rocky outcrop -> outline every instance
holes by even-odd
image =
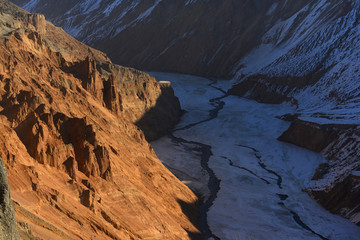
[[[8,184],[7,173],[2,159],[0,157],[0,208],[1,206],[0,213],[0,240],[15,240],[20,239],[17,228],[14,210],[11,202],[10,189]]]
[[[155,79],[147,74],[137,70],[108,64],[98,64],[88,57],[86,59],[73,63],[65,63],[62,69],[66,72],[81,80],[82,87],[94,96],[99,102],[103,102],[103,105],[116,114],[125,116],[139,127],[144,133],[147,140],[154,140],[162,136],[178,122],[182,113],[179,100],[175,95],[170,85],[166,86],[162,83],[157,82]]]
[[[134,69],[113,65],[105,55],[78,42],[60,29],[45,21],[41,16],[29,14],[5,0],[0,0],[0,58],[0,155],[8,169],[8,177],[21,237],[27,239],[38,237],[44,239],[189,239],[193,235],[201,235],[196,226],[197,210],[196,205],[197,197],[162,165],[143,135],[148,134],[153,138],[165,132],[179,118],[180,106],[169,85],[165,86],[149,75]],[[141,125],[143,132],[134,124],[147,117],[151,111],[150,118]]]
[[[182,112],[180,109],[180,104],[177,98],[174,100],[174,92],[172,88],[170,82],[160,82],[160,86],[162,94],[159,97],[155,106],[149,111],[140,119],[136,123],[137,126],[144,131],[147,140],[153,140],[158,138],[163,135],[165,135],[170,128],[175,125],[182,114]]]
[[[282,17],[263,34],[259,37],[260,41],[256,48],[252,49],[251,53],[239,61],[235,85],[230,89],[229,93],[254,99],[261,102],[272,103],[290,102],[298,107],[301,112],[310,115],[319,113],[333,119],[352,118],[352,112],[358,112],[359,106],[357,100],[357,83],[359,68],[358,64],[350,64],[358,61],[359,37],[358,32],[360,27],[358,19],[358,15],[360,8],[359,2],[353,0],[349,1],[345,0],[337,1],[326,1],[328,2],[310,1],[305,7],[299,8],[297,12],[290,17]],[[340,109],[353,109],[344,113],[337,110]]]
[[[245,79],[228,90],[228,94],[246,97],[250,98],[262,103],[279,104],[285,102],[289,102],[294,105],[297,105],[297,100],[287,95],[295,88],[300,88],[306,86],[303,78],[298,78],[294,79],[290,77],[278,77],[270,78],[264,75],[255,75],[249,77]]]
[[[45,35],[46,33],[46,23],[45,16],[41,14],[30,14],[32,15],[28,15],[28,23],[29,23],[28,27],[33,29],[42,35]]]
[[[360,179],[357,173],[360,169],[360,154],[358,150],[360,146],[360,132],[357,125],[326,124],[322,125],[301,120],[295,120],[291,125],[288,130],[279,137],[279,140],[287,142],[324,154],[328,160],[328,163],[320,165],[314,175],[312,180],[315,181],[312,187],[305,190],[327,209],[334,213],[339,214],[349,219],[360,226]]]

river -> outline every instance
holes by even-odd
[[[264,104],[238,97],[226,95],[226,90],[232,84],[228,81],[216,81],[193,76],[165,73],[150,73],[159,80],[171,81],[176,95],[178,96],[185,113],[180,122],[169,135],[151,143],[160,160],[181,180],[202,198],[200,226],[207,239],[239,240],[248,239],[360,239],[360,228],[346,219],[328,212],[302,191],[313,184],[310,180],[318,165],[326,161],[322,155],[276,140],[288,127],[289,123],[275,118],[280,115],[293,112],[294,108],[285,104],[278,105]]]

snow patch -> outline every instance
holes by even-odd
[[[269,16],[273,14],[274,12],[278,7],[279,3],[277,2],[275,2],[275,4],[274,2],[268,10],[266,14],[267,15]]]

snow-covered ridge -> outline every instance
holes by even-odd
[[[63,27],[65,31],[78,38],[88,43],[117,34],[127,27],[135,26],[137,22],[146,21],[146,20],[152,12],[162,0],[147,1],[137,0],[117,0],[113,1],[105,0],[88,0],[64,1],[63,5],[56,14],[50,12],[57,5],[53,1],[39,0],[33,0],[27,1],[15,0],[14,3],[18,4],[28,11],[31,12],[49,12],[46,14],[53,23]],[[96,30],[93,28],[97,26]]]
[[[65,31],[87,43],[116,35],[123,30],[129,27],[135,26],[138,22],[145,21],[150,16],[152,12],[162,0],[147,1],[137,0],[117,0],[113,1],[105,0],[78,0],[67,4],[65,1],[64,5],[67,5],[62,12],[56,15],[50,15],[50,20],[56,24],[63,27]],[[50,10],[54,4],[50,1],[38,0],[31,0],[21,4],[22,1],[12,1],[16,3],[19,2],[22,7],[28,11],[33,12],[46,12]],[[189,1],[186,5],[193,2],[195,1]],[[97,29],[93,28],[97,25]]]
[[[144,69],[182,72],[192,74],[222,77],[229,77],[234,64],[242,58],[247,51],[254,47],[261,34],[285,14],[285,17],[305,5],[309,1],[303,0],[298,0],[295,5],[284,0],[276,0],[272,2],[267,0],[245,1],[232,0],[220,2],[215,0],[125,0],[79,0],[75,1],[65,0],[60,3],[54,0],[11,0],[29,11],[43,13],[49,20],[80,40],[107,53],[114,62]],[[269,26],[264,26],[263,22],[269,22]]]
[[[360,46],[359,1],[323,1],[313,1],[290,17],[277,22],[264,35],[260,45],[238,63],[242,68],[236,69],[237,74],[235,79],[239,80],[240,76],[260,74],[273,78],[282,77],[289,77],[290,82],[298,79],[292,77],[303,77],[311,82],[305,88],[297,89],[277,89],[277,91],[297,99],[299,104],[299,111],[306,120],[326,122],[333,122],[337,117],[341,122],[354,123],[360,123],[360,116],[354,113],[360,111],[360,100],[359,96],[360,90]],[[319,113],[325,114],[326,119],[319,120]],[[297,85],[293,81],[290,85]]]

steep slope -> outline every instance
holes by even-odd
[[[355,113],[359,110],[358,97],[360,76],[358,63],[360,59],[359,45],[360,41],[359,34],[359,1],[313,1],[294,15],[275,24],[262,38],[262,43],[255,49],[246,58],[239,62],[240,69],[237,77],[242,80],[229,93],[246,96],[264,102],[279,103],[285,101],[291,101],[298,106],[298,112],[309,118],[340,119],[341,123],[359,121],[359,116]]]
[[[228,1],[224,2],[199,0],[195,1],[108,1],[104,0],[92,1],[66,1],[60,5],[56,1],[46,0],[13,0],[32,12],[41,12],[78,39],[104,50],[116,62],[145,69],[179,72],[216,77],[228,77],[240,82],[229,93],[250,97],[263,102],[279,103],[287,100],[299,106],[299,111],[308,117],[319,117],[319,112],[327,116],[357,118],[349,109],[359,109],[357,92],[359,73],[358,69],[359,53],[359,0],[321,1],[288,1],[284,0]]]
[[[321,1],[271,1],[267,0],[245,1],[228,1],[224,2],[199,0],[195,1],[100,1],[67,1],[60,6],[56,1],[44,0],[13,0],[30,11],[43,13],[75,37],[107,52],[114,61],[145,69],[180,72],[217,77],[232,77],[241,83],[235,86],[229,93],[250,97],[263,102],[279,103],[287,100],[298,105],[301,112],[308,117],[318,117],[320,112],[327,116],[357,118],[349,109],[359,109],[357,93],[359,74],[358,68],[359,56],[359,0]]]
[[[53,22],[78,39],[107,53],[112,60],[117,63],[144,69],[178,72],[200,75],[228,77],[232,76],[233,65],[253,48],[257,45],[263,34],[282,17],[289,17],[309,1],[302,0],[289,3],[285,0],[274,1],[270,0],[258,0],[254,1],[242,0],[217,1],[213,0],[198,0],[194,1],[172,0],[152,0],[124,1],[92,0],[64,1],[60,2],[52,0],[12,0],[30,12],[39,12],[44,14]],[[270,24],[263,25],[264,21]]]
[[[133,124],[144,120],[150,111],[152,117],[142,125],[150,129],[154,119],[169,118],[176,122],[176,113],[180,113],[179,103],[172,93],[168,83],[158,83],[155,79],[144,73],[136,70],[113,65],[105,55],[76,41],[59,28],[46,21],[43,15],[35,15],[29,14],[5,0],[0,0],[0,155],[6,165],[18,223],[22,228],[22,238],[29,239],[33,236],[49,239],[187,239],[192,234],[200,234],[192,222],[196,220],[196,196],[162,165],[145,139],[143,133]],[[158,130],[165,131],[163,127]]]

